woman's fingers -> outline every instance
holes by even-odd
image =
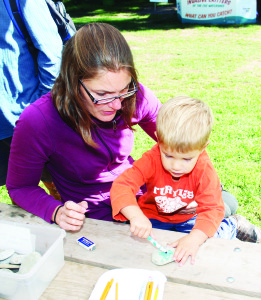
[[[83,201],[79,203],[78,204],[84,208],[86,210],[88,207],[88,205],[87,201]]]
[[[76,231],[80,230],[83,224],[85,218],[85,214],[87,207],[88,206],[86,201],[82,201],[81,203],[76,203],[72,201],[67,201],[62,208],[59,209],[59,216],[57,216],[58,223],[60,227],[68,231]]]
[[[65,203],[64,205],[67,210],[69,210],[77,212],[84,214],[86,210],[87,206],[85,209],[84,205],[83,207],[84,203],[82,203],[87,201],[83,201],[79,203],[76,203],[70,200],[66,202]]]

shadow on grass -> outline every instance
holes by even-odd
[[[96,22],[98,16],[98,22],[104,22],[112,25],[122,31],[158,30],[181,29],[185,29],[201,27],[212,28],[216,27],[225,29],[230,28],[235,28],[246,27],[255,25],[260,26],[261,22],[260,21],[255,24],[242,24],[218,25],[204,24],[181,23],[178,18],[176,8],[175,2],[166,4],[157,3],[156,7],[154,3],[150,3],[149,0],[98,0],[94,1],[86,0],[64,0],[68,13],[74,18],[84,18],[88,20],[83,22],[77,20],[76,25],[77,29],[86,24],[86,22]],[[132,17],[123,19],[122,17],[116,18],[112,17],[123,13],[127,13],[132,15]],[[113,5],[106,5],[103,3],[113,3]],[[95,19],[91,20],[93,16]]]

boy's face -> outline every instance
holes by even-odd
[[[169,172],[172,176],[175,181],[175,179],[177,180],[182,176],[191,172],[193,169],[197,161],[199,156],[205,148],[202,150],[195,150],[184,153],[182,153],[170,150],[169,148],[164,146],[163,144],[159,144],[160,151],[162,164],[165,170]]]

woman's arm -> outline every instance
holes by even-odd
[[[134,119],[145,132],[152,138],[156,141],[155,130],[156,132],[156,123],[157,115],[159,110],[162,105],[158,98],[155,95],[150,89],[145,86],[139,83],[141,91],[140,90],[137,94],[136,104],[137,102],[137,108],[136,112],[137,112],[136,120]]]
[[[55,149],[53,138],[42,114],[37,105],[32,104],[23,112],[16,126],[12,142],[9,163],[9,167],[7,181],[7,186],[10,196],[15,203],[30,212],[42,218],[46,221],[51,223],[55,221],[62,229],[74,231],[78,230],[82,227],[87,207],[87,202],[75,203],[72,201],[68,201],[62,206],[60,201],[55,200],[53,196],[47,194],[39,185],[42,172],[44,166],[51,156]],[[43,96],[48,99],[48,95]]]
[[[17,122],[12,141],[9,161],[9,165],[6,185],[10,196],[15,203],[30,212],[42,218],[48,222],[51,222],[52,215],[56,208],[61,202],[56,200],[45,192],[39,185],[40,178],[45,164],[54,150],[54,145],[49,130],[41,113],[35,105],[32,104],[25,109]]]

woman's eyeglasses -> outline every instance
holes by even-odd
[[[130,90],[126,93],[122,94],[118,96],[109,97],[105,98],[98,99],[94,98],[82,81],[80,78],[79,81],[82,86],[94,104],[104,104],[109,103],[115,100],[115,99],[119,99],[122,100],[131,96],[137,93],[138,89],[136,84],[134,80],[132,78],[131,82],[133,85],[133,89]]]

